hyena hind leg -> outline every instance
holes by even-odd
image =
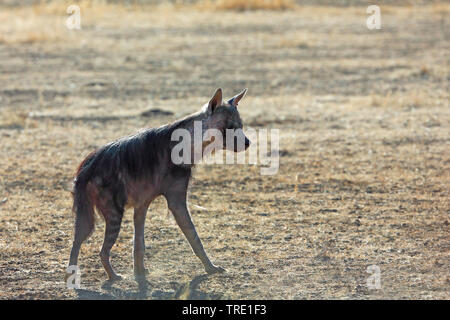
[[[70,254],[69,263],[68,267],[77,266],[80,249],[83,242],[90,236],[94,229],[94,214],[92,206],[84,208],[85,210],[76,209],[76,213],[74,233],[74,238]],[[67,268],[65,275],[65,281],[67,281],[69,277],[72,273]]]
[[[110,280],[120,280],[121,276],[116,273],[113,268],[110,262],[110,252],[112,247],[115,243],[117,239],[120,229],[124,210],[123,208],[119,209],[113,204],[112,204],[100,210],[103,215],[104,215],[106,224],[104,240],[102,248],[100,254],[101,261],[107,273]]]
[[[74,238],[73,245],[71,250],[69,262],[69,266],[77,265],[79,253],[82,243],[87,239],[94,229],[94,225],[93,221],[87,221],[87,219],[83,219],[77,215],[75,223]]]

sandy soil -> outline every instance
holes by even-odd
[[[367,30],[365,7],[306,7],[280,12],[217,12],[167,8],[124,9],[118,8],[82,8],[82,30],[66,30],[66,13],[57,8],[0,8],[0,131],[0,299],[187,299],[449,299],[449,195],[450,178],[449,37],[450,24],[449,5],[435,4],[426,6],[382,7],[382,30]],[[191,213],[203,242],[213,261],[227,269],[227,274],[207,276],[160,198],[149,209],[146,228],[146,264],[150,271],[147,286],[138,286],[132,275],[132,212],[127,210],[120,235],[112,253],[112,264],[126,279],[109,285],[97,254],[102,244],[104,223],[99,219],[95,233],[83,246],[80,257],[82,291],[67,290],[63,279],[72,239],[71,180],[76,166],[92,149],[142,128],[161,125],[198,109],[219,86],[228,97],[246,87],[250,89],[240,108],[246,127],[280,129],[280,166],[278,174],[264,177],[256,165],[203,165],[196,168],[190,194]],[[378,265],[381,271],[381,289],[369,290],[366,285],[369,265]]]

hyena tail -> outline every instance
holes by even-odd
[[[75,242],[78,241],[82,242],[91,235],[94,229],[95,221],[95,215],[94,202],[92,190],[88,190],[91,186],[89,183],[93,177],[93,173],[95,170],[98,153],[94,151],[85,158],[81,163],[78,168],[75,176],[73,192],[73,206],[72,210],[75,215]]]
[[[75,217],[74,239],[69,261],[69,266],[77,265],[79,253],[81,245],[93,232],[95,223],[95,212],[93,203],[88,192],[86,183],[80,183],[80,181],[75,181],[75,184],[73,194],[74,199],[73,210]]]
[[[75,222],[74,239],[70,257],[69,266],[73,265],[77,265],[78,257],[82,242],[88,238],[93,233],[95,222],[95,210],[91,192],[89,192],[89,179],[90,159],[89,155],[82,163],[78,169],[74,183],[73,194],[73,206],[72,210],[75,216]]]
[[[75,241],[83,241],[91,235],[94,229],[95,221],[95,211],[93,202],[89,193],[87,189],[87,184],[83,181],[76,181],[75,184],[73,194],[74,199],[72,211],[74,212],[75,216]]]

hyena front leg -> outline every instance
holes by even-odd
[[[115,205],[111,204],[106,208],[102,208],[102,214],[104,215],[106,223],[105,235],[103,245],[100,254],[101,261],[107,273],[110,280],[120,280],[122,276],[116,274],[110,263],[110,252],[112,247],[116,241],[120,230],[124,209],[118,209]]]
[[[133,252],[134,262],[134,273],[137,278],[145,278],[145,275],[148,273],[144,266],[144,258],[145,246],[144,233],[145,221],[148,208],[148,205],[142,206],[144,207],[134,209],[134,248]]]
[[[223,268],[216,266],[211,262],[206,253],[193,223],[187,206],[185,193],[179,194],[170,193],[170,196],[166,196],[169,208],[173,214],[177,223],[181,229],[191,246],[196,256],[200,259],[204,266],[205,270],[208,274],[212,274],[226,271]]]

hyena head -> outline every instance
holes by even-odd
[[[218,88],[211,99],[204,107],[203,111],[206,117],[203,122],[203,129],[212,129],[221,134],[223,143],[223,149],[238,152],[244,151],[249,147],[251,142],[245,135],[243,131],[243,124],[238,109],[238,103],[245,95],[248,89],[245,89],[241,92],[233,97],[225,101],[222,98],[222,90]],[[208,143],[212,143],[217,135],[213,134],[213,138]]]

